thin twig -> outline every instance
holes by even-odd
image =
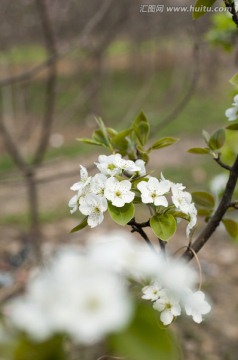
[[[230,206],[233,194],[237,183],[238,173],[238,154],[235,161],[231,168],[229,178],[225,189],[224,194],[215,212],[208,222],[205,228],[201,232],[196,239],[191,245],[192,251],[188,248],[183,255],[183,259],[184,258],[189,261],[194,257],[193,251],[197,254],[200,250],[206,243],[219,225],[221,221],[227,210]]]
[[[221,154],[222,153],[218,153],[217,157],[214,157],[214,160],[223,168],[229,171],[231,171],[231,167],[228,165],[222,162],[221,158],[220,160]]]
[[[231,202],[229,206],[229,208],[231,208],[238,209],[238,200]]]
[[[133,219],[129,221],[127,225],[130,225],[132,228],[131,232],[138,232],[152,250],[155,251],[155,249],[152,243],[145,232],[144,233],[143,227],[149,227],[149,221],[142,223],[138,223],[134,220],[136,219],[134,217]]]

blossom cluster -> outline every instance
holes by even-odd
[[[184,214],[189,222],[186,231],[188,237],[197,220],[197,211],[193,202],[191,194],[185,190],[185,186],[181,184],[172,182],[164,178],[162,174],[160,180],[155,177],[146,174],[145,162],[140,159],[135,161],[123,159],[119,153],[108,156],[104,155],[100,155],[97,162],[95,164],[100,172],[93,176],[89,176],[86,168],[81,166],[80,174],[81,178],[79,182],[76,183],[70,188],[77,193],[70,199],[69,204],[72,213],[78,210],[87,217],[87,222],[89,226],[93,228],[102,223],[109,202],[117,208],[121,208],[126,204],[132,203],[136,197],[141,199],[142,203],[147,204],[155,209],[159,207],[167,208],[171,205]]]
[[[162,323],[166,326],[170,324],[177,317],[181,315],[182,307],[183,307],[187,315],[192,316],[193,320],[197,323],[201,323],[203,319],[202,316],[210,312],[211,308],[210,304],[205,300],[205,294],[200,290],[195,292],[188,288],[184,288],[182,296],[174,293],[170,290],[166,288],[163,288],[159,282],[155,282],[150,285],[146,286],[142,289],[143,293],[142,298],[153,302],[153,308],[160,312],[160,318]]]
[[[132,321],[134,300],[130,293],[131,287],[130,279],[137,283],[136,287],[141,286],[143,294],[141,298],[153,301],[153,307],[160,312],[161,321],[166,325],[170,324],[174,318],[181,314],[181,303],[187,315],[191,315],[196,322],[202,322],[202,316],[210,311],[210,306],[204,299],[204,295],[201,291],[193,292],[197,282],[196,273],[189,265],[181,261],[164,257],[158,253],[152,251],[143,243],[137,241],[132,235],[125,232],[114,232],[89,240],[85,248],[77,247],[65,247],[60,250],[52,263],[29,281],[26,294],[13,301],[6,310],[9,320],[18,328],[24,331],[35,340],[42,341],[57,333],[66,334],[73,340],[81,344],[92,344],[104,338],[108,333],[120,330]],[[153,285],[142,286],[149,281]]]
[[[235,95],[233,99],[232,107],[227,109],[225,112],[225,116],[227,117],[229,121],[233,121],[237,119],[238,117],[238,95]]]

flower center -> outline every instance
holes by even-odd
[[[114,170],[116,167],[114,164],[108,164],[108,170]]]
[[[121,196],[121,192],[119,190],[115,192],[115,196],[120,197]]]
[[[94,213],[100,214],[99,213],[101,212],[99,208],[100,207],[95,207],[94,209]]]

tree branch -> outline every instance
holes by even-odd
[[[225,5],[228,10],[232,15],[232,19],[233,21],[236,25],[238,28],[238,14],[235,7],[235,1],[231,0],[224,0]]]
[[[147,235],[144,231],[143,229],[144,227],[148,227],[150,226],[149,221],[141,223],[137,223],[135,220],[135,218],[133,218],[133,219],[129,221],[127,225],[130,225],[132,228],[131,232],[138,232],[152,250],[155,251],[155,249],[153,245]]]
[[[221,153],[218,153],[217,157],[214,157],[214,160],[223,168],[229,171],[231,171],[231,167],[228,165],[222,162],[220,158],[221,157]]]
[[[203,247],[214,232],[220,223],[228,208],[230,207],[233,194],[236,186],[238,175],[238,155],[235,161],[231,168],[229,178],[225,190],[224,194],[215,212],[205,227],[198,236],[197,238],[185,252],[182,257],[189,261],[195,256],[193,252],[198,253],[202,247]],[[190,250],[191,247],[193,251]]]
[[[44,114],[41,129],[41,133],[39,143],[33,158],[33,164],[38,164],[42,162],[45,152],[47,148],[53,122],[54,118],[54,113],[56,98],[57,74],[57,69],[56,62],[52,62],[48,70],[48,74],[46,82],[45,105],[44,110]],[[46,47],[49,57],[57,56],[56,42],[54,36],[50,18],[48,13],[48,9],[46,4],[46,0],[35,0],[38,10],[41,21],[44,37]]]

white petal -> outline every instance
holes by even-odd
[[[164,325],[168,325],[172,322],[174,317],[173,317],[172,313],[168,310],[163,310],[165,311],[161,312],[160,317],[161,320]]]

